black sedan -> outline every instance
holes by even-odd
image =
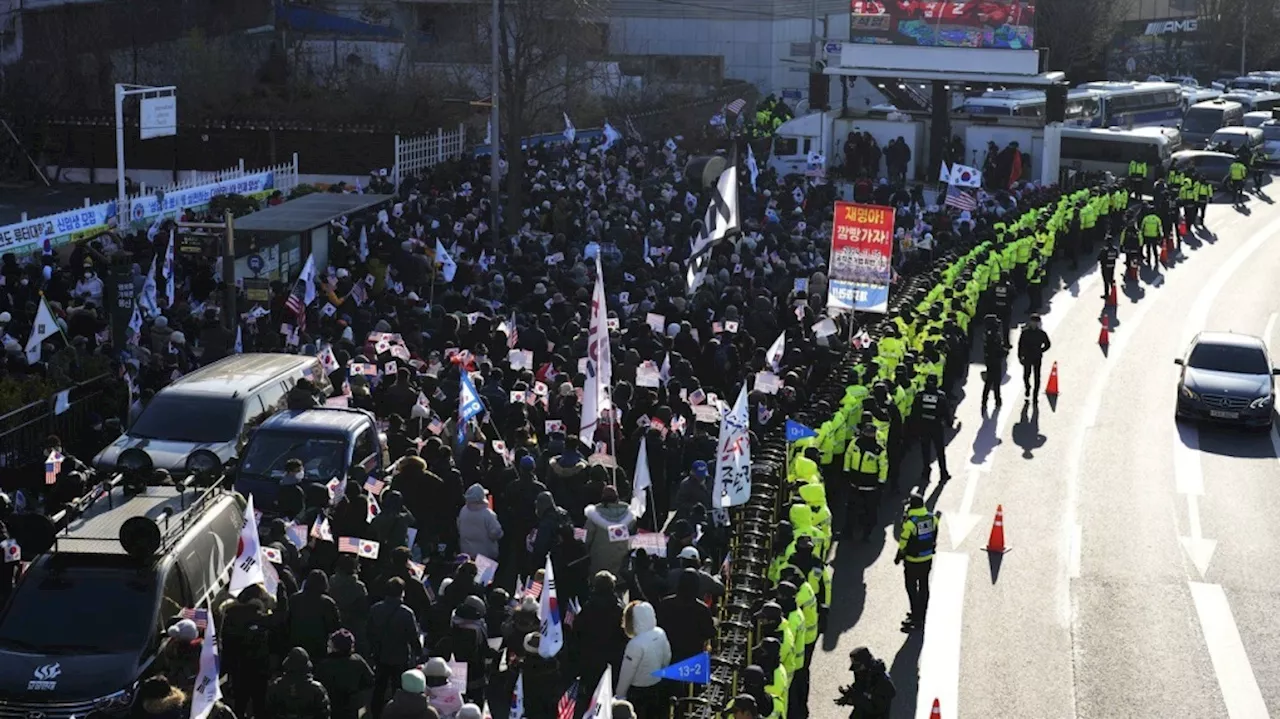
[[[1235,424],[1264,429],[1272,427],[1275,395],[1273,378],[1280,370],[1272,368],[1264,341],[1253,336],[1228,332],[1202,332],[1195,337],[1183,358],[1175,359],[1175,363],[1182,366],[1178,387],[1176,417]]]

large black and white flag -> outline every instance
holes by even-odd
[[[712,198],[704,216],[702,233],[693,242],[686,278],[689,293],[693,294],[705,279],[711,252],[717,244],[741,228],[738,201],[738,182],[736,166],[731,164],[720,176],[716,186],[712,191]]]

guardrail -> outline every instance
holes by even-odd
[[[50,435],[57,435],[63,439],[67,449],[74,452],[76,436],[82,436],[89,425],[90,415],[95,414],[104,417],[126,408],[107,408],[105,393],[111,378],[109,374],[102,374],[79,383],[69,388],[69,407],[60,414],[55,413],[55,398],[50,398],[33,402],[0,416],[0,469],[4,469],[5,480],[0,481],[0,486],[10,486],[21,479],[16,470],[42,464],[45,458],[41,454],[43,440]]]

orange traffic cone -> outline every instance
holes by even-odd
[[[1169,265],[1169,242],[1167,239],[1161,244],[1160,257],[1160,263],[1163,265]]]
[[[1178,235],[1181,237],[1187,235],[1187,226],[1185,220],[1183,220],[1178,222],[1177,229]]]
[[[940,703],[939,699],[935,698],[932,707],[930,715],[930,719],[941,719]]]
[[[1116,306],[1118,303],[1118,297],[1116,285],[1113,282],[1111,289],[1109,297],[1106,303],[1110,306]]]
[[[1005,541],[1003,521],[1003,512],[1002,505],[998,505],[988,543],[984,550],[994,553],[1005,553],[1011,549],[1005,545]]]
[[[1045,395],[1052,397],[1057,397],[1059,393],[1058,380],[1058,366],[1056,360],[1051,367],[1051,372],[1046,386]]]
[[[1103,347],[1109,346],[1109,316],[1103,314],[1102,319],[1102,326],[1098,340],[1098,344]]]

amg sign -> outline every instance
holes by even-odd
[[[1198,30],[1198,19],[1194,18],[1186,18],[1186,19],[1162,21],[1155,21],[1147,24],[1144,34],[1148,36],[1169,34],[1194,32]]]

